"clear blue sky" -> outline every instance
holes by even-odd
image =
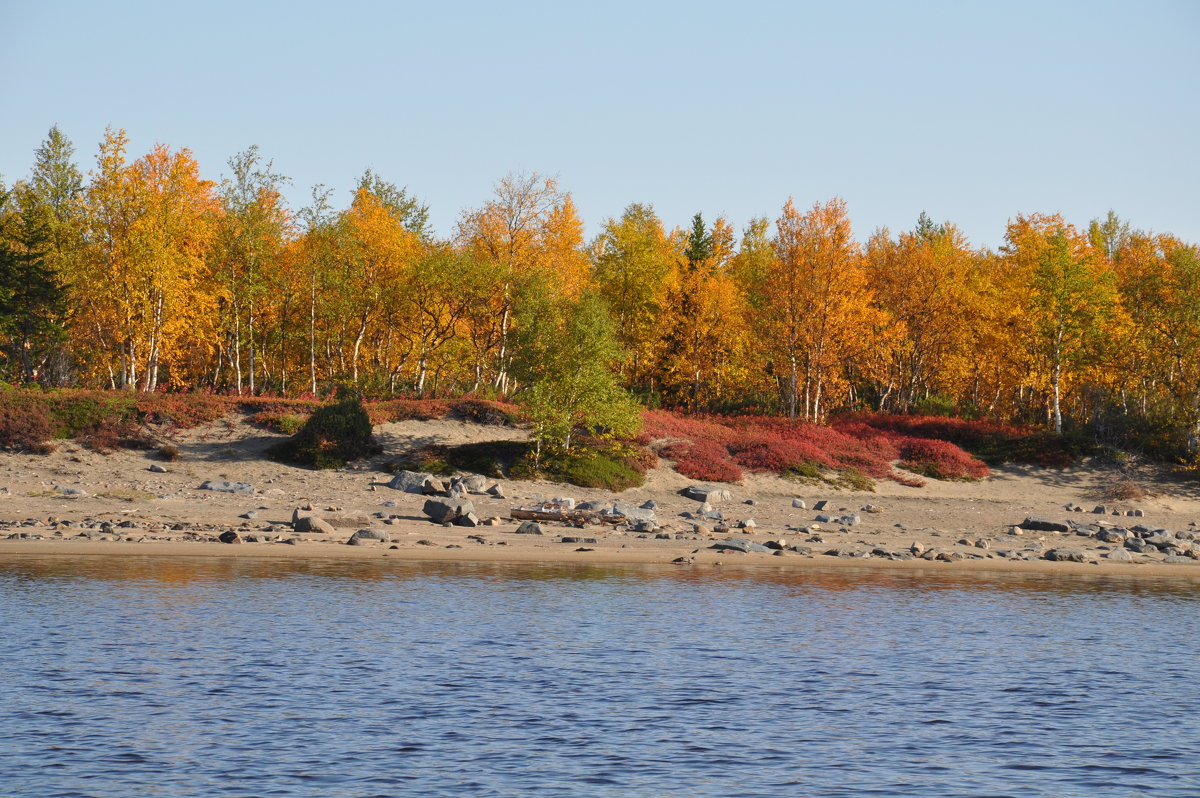
[[[1019,212],[1060,212],[1080,226],[1112,208],[1136,225],[1200,242],[1200,2],[537,2],[57,2],[0,0],[0,172],[8,183],[26,174],[49,127],[56,123],[74,142],[86,172],[106,125],[128,129],[135,158],[157,142],[192,149],[208,178],[219,178],[232,154],[256,143],[294,183],[288,197],[298,207],[316,182],[336,188],[338,205],[347,203],[354,178],[368,166],[429,203],[436,229],[448,234],[461,210],[485,202],[496,179],[515,169],[553,174],[574,195],[591,233],[631,202],[651,202],[669,226],[686,224],[692,213],[725,214],[739,229],[751,216],[774,216],[790,194],[801,207],[836,196],[846,199],[860,239],[877,226],[910,229],[920,211],[956,222],[977,245],[998,246],[1007,219]]]

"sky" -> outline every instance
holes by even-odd
[[[337,205],[345,206],[358,176],[368,167],[428,204],[436,231],[449,236],[462,210],[486,203],[498,178],[521,170],[554,176],[574,197],[591,236],[632,202],[651,203],[668,227],[687,225],[693,213],[725,217],[738,229],[758,215],[774,219],[790,196],[801,208],[839,196],[847,202],[856,234],[863,241],[874,229],[911,230],[920,212],[957,224],[976,246],[999,247],[1007,221],[1018,213],[1060,213],[1080,227],[1112,209],[1135,226],[1200,242],[1200,2],[973,2],[531,2],[164,2],[0,0],[0,174],[8,184],[26,175],[49,128],[55,124],[75,143],[79,165],[89,171],[106,125],[128,130],[133,158],[159,143],[192,150],[207,178],[221,179],[230,157],[254,144],[292,181],[287,193],[293,208],[307,203],[315,183],[333,188]]]

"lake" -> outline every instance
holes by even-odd
[[[157,796],[836,796],[1200,796],[1200,586],[1187,580],[848,570],[542,566],[184,558],[13,556],[0,563],[0,796]]]

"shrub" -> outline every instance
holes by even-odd
[[[149,448],[151,442],[144,429],[135,421],[116,418],[105,418],[93,427],[75,436],[88,448],[99,453],[106,454],[121,448]]]
[[[54,449],[50,441],[52,434],[48,409],[44,404],[20,401],[6,394],[0,404],[0,448],[11,450],[47,454]]]
[[[476,398],[465,398],[450,403],[448,413],[451,418],[485,425],[500,426],[516,426],[524,419],[517,405]]]
[[[349,461],[378,454],[383,450],[374,438],[370,419],[360,400],[349,399],[317,409],[294,436],[270,448],[267,454],[274,459],[298,465],[321,469],[343,467]]]
[[[941,480],[977,480],[986,477],[989,472],[986,465],[968,454],[958,447],[945,441],[913,438],[905,441],[900,445],[901,465],[910,471]]]
[[[547,475],[555,479],[585,488],[599,488],[619,493],[630,488],[642,486],[645,482],[644,475],[617,459],[606,453],[592,453],[585,455],[573,455],[551,464],[547,469]]]
[[[158,448],[158,454],[161,459],[171,462],[179,461],[181,458],[181,453],[179,449],[176,445],[167,442]]]
[[[136,398],[135,403],[136,412],[147,423],[165,424],[173,427],[186,429],[217,421],[227,414],[233,406],[232,401],[226,397],[205,393],[177,393],[175,394],[144,394]]]
[[[443,419],[449,414],[450,407],[448,403],[438,400],[393,399],[379,402],[371,402],[366,405],[372,424],[378,424],[411,420],[425,421]]]

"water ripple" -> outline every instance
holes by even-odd
[[[58,557],[0,563],[0,684],[4,685],[0,731],[0,794],[7,796],[490,796],[968,796],[991,797],[1200,796],[1200,691],[1195,690],[1199,594],[1190,582],[1018,577],[970,578],[906,574],[682,571],[662,569],[267,562]]]

